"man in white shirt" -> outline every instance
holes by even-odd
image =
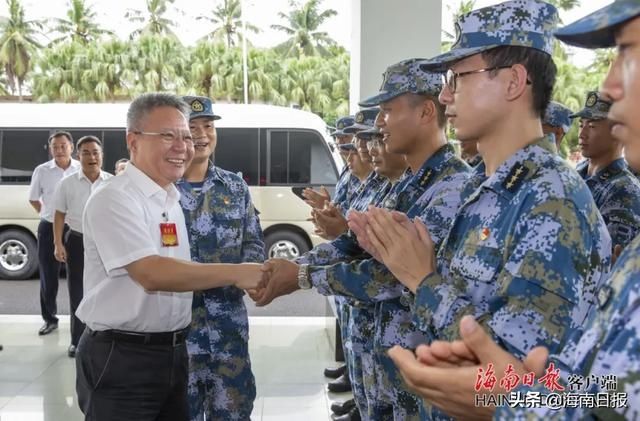
[[[87,325],[77,347],[76,362],[78,404],[88,420],[186,420],[188,416],[187,392],[188,362],[185,340],[191,318],[192,291],[232,285],[243,289],[256,288],[262,276],[260,264],[201,264],[190,261],[189,241],[178,192],[173,183],[183,176],[194,155],[194,146],[188,123],[189,108],[178,96],[162,93],[150,93],[136,98],[130,106],[127,116],[127,144],[132,160],[120,175],[107,180],[95,189],[87,202],[83,219],[83,233],[85,252],[84,297],[75,314]]]
[[[96,136],[85,136],[78,140],[76,147],[81,166],[81,170],[76,173],[64,178],[58,183],[54,196],[55,213],[54,218],[54,252],[56,260],[67,263],[67,273],[70,307],[70,317],[71,343],[68,349],[68,356],[74,358],[79,339],[85,327],[75,314],[77,308],[83,296],[83,278],[84,256],[82,229],[82,217],[86,203],[93,188],[112,175],[101,170],[103,158],[102,142]],[[65,222],[69,228],[64,235]]]
[[[63,177],[79,171],[80,166],[79,162],[70,158],[73,151],[73,140],[71,134],[67,132],[61,131],[51,135],[48,141],[49,151],[53,159],[36,167],[32,175],[29,193],[29,201],[33,208],[39,213],[41,220],[38,227],[38,255],[40,279],[40,296],[41,314],[45,323],[39,330],[39,335],[45,335],[50,333],[58,327],[57,308],[56,300],[59,281],[60,264],[54,256],[53,220],[54,214],[53,197],[56,185]]]

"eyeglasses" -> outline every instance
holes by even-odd
[[[457,86],[457,78],[462,77],[467,75],[480,73],[492,71],[510,68],[513,66],[495,66],[495,67],[480,69],[471,71],[456,73],[450,68],[446,73],[442,75],[443,82],[448,88],[452,94],[456,92]]]
[[[174,144],[175,140],[179,139],[183,140],[186,144],[193,144],[193,138],[190,131],[177,131],[166,130],[168,131],[158,132],[133,131],[134,134],[146,135],[151,136],[159,136],[164,143],[169,144]]]

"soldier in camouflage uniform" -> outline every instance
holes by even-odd
[[[176,183],[181,194],[180,202],[183,209],[189,236],[192,260],[203,263],[223,263],[262,262],[265,258],[263,237],[258,217],[250,198],[248,187],[240,176],[216,167],[210,160],[217,142],[214,120],[221,118],[213,113],[211,99],[204,97],[184,97],[191,109],[190,127],[194,140],[195,153],[193,162],[187,170],[183,179]],[[248,316],[243,300],[243,291],[234,287],[224,287],[194,292],[191,329],[187,342],[189,357],[189,388],[190,420],[236,420],[249,420],[256,394],[254,377],[251,368],[248,350]]]
[[[442,85],[440,75],[424,72],[419,69],[420,60],[412,59],[390,66],[385,75],[381,93],[361,105],[372,105],[380,103],[382,111],[378,119],[388,152],[404,154],[410,169],[405,175],[377,205],[425,216],[432,224],[436,232],[445,232],[456,211],[461,187],[464,183],[469,167],[455,156],[455,151],[447,142],[444,133],[444,110],[438,106],[436,98]],[[302,286],[315,286],[323,295],[340,294],[358,299],[362,306],[373,306],[375,310],[374,361],[375,379],[371,379],[365,374],[368,389],[373,387],[370,382],[375,380],[377,386],[375,403],[369,402],[368,419],[417,419],[420,405],[415,396],[406,391],[396,370],[384,353],[390,344],[416,345],[426,338],[414,328],[406,298],[402,288],[396,288],[384,295],[370,297],[365,293],[358,295],[359,290],[369,291],[362,286],[372,278],[383,278],[394,285],[399,285],[382,265],[359,250],[351,252],[353,256],[362,256],[357,260],[352,260],[330,266],[317,265],[288,269],[292,274],[299,270],[304,274],[299,280]],[[291,278],[282,277],[278,279],[272,278],[270,282],[290,282]],[[423,117],[415,117],[420,111]],[[350,249],[342,246],[341,251]]]
[[[560,350],[574,330],[580,330],[596,300],[596,292],[604,282],[611,254],[610,237],[588,189],[579,177],[556,153],[552,139],[542,135],[541,120],[553,87],[552,30],[557,20],[557,11],[553,6],[537,1],[515,0],[476,10],[460,17],[457,23],[458,41],[450,52],[429,60],[422,66],[427,70],[447,70],[446,83],[440,96],[459,138],[476,139],[484,162],[476,168],[462,195],[462,205],[435,260],[436,251],[424,230],[410,231],[378,211],[372,213],[376,247],[384,262],[415,295],[415,316],[422,330],[433,339],[453,340],[459,337],[458,323],[465,314],[472,314],[503,348],[521,357],[536,346],[543,345],[554,351]],[[485,121],[476,119],[478,114],[484,115]]]
[[[559,103],[551,100],[545,111],[542,122],[543,133],[546,135],[553,134],[555,140],[556,148],[560,150],[561,143],[564,137],[569,131],[571,127],[571,121],[570,116],[572,112],[570,109]]]
[[[618,246],[622,248],[631,242],[640,231],[640,182],[629,170],[623,155],[623,145],[611,135],[610,129],[613,123],[606,117],[612,102],[606,100],[597,92],[588,92],[584,109],[570,116],[574,118],[580,118],[580,131],[579,136],[582,155],[587,159],[579,164],[576,169],[587,184],[606,224],[612,239],[612,246]]]
[[[598,291],[597,308],[588,319],[583,336],[580,331],[557,356],[551,357],[550,361],[563,368],[560,386],[565,388],[572,381],[599,376],[616,376],[615,390],[610,390],[593,381],[586,391],[590,393],[604,393],[609,405],[582,405],[578,407],[542,408],[528,408],[521,405],[516,408],[502,407],[495,414],[475,405],[473,385],[479,369],[493,362],[496,373],[501,373],[510,363],[518,374],[534,370],[539,377],[546,366],[545,353],[532,352],[523,364],[496,346],[484,332],[468,320],[463,320],[462,331],[466,350],[456,347],[449,347],[449,358],[440,350],[438,359],[429,361],[429,366],[421,364],[412,353],[398,349],[391,350],[392,357],[401,367],[404,377],[422,396],[453,414],[474,418],[493,415],[495,419],[511,420],[516,419],[637,419],[640,415],[640,345],[638,341],[640,330],[640,310],[638,294],[640,275],[639,266],[640,238],[636,238],[623,252],[612,271],[609,282]],[[601,89],[614,102],[608,116],[617,123],[612,132],[624,143],[626,158],[635,166],[640,165],[640,77],[637,73],[640,68],[640,56],[636,47],[640,42],[640,3],[636,0],[616,0],[611,4],[560,30],[555,35],[561,40],[575,46],[590,48],[610,47],[618,44],[620,50]],[[533,387],[523,386],[515,390],[524,393],[532,391],[546,395],[550,392],[539,384]],[[460,366],[460,360],[452,355],[480,365]],[[421,356],[434,355],[427,347],[418,350]],[[614,393],[627,393],[623,400],[617,399]]]

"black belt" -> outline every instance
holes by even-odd
[[[115,330],[95,331],[87,327],[87,332],[93,337],[110,340],[132,343],[147,345],[170,345],[175,346],[185,342],[189,332],[189,327],[173,332],[156,332],[152,333],[134,332]]]
[[[71,235],[73,235],[77,237],[82,238],[83,236],[83,234],[81,232],[72,230],[70,228],[69,233]]]

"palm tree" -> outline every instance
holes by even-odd
[[[92,10],[92,6],[86,4],[86,0],[70,0],[67,12],[67,19],[53,18],[50,21],[55,25],[52,29],[52,32],[56,32],[63,35],[55,40],[51,43],[57,43],[65,40],[69,40],[83,44],[86,44],[91,41],[99,38],[103,35],[113,35],[112,31],[100,28],[96,18],[96,12]]]
[[[222,4],[220,4],[210,13],[214,16],[201,16],[197,17],[198,20],[203,19],[208,21],[217,26],[213,31],[204,37],[206,39],[211,39],[215,41],[225,40],[228,48],[240,44],[243,36],[241,15],[242,13],[240,0],[223,0]],[[254,33],[259,33],[259,28],[254,25],[245,22],[245,29]]]
[[[453,13],[453,20],[454,24],[460,16],[464,15],[474,10],[475,6],[475,0],[461,0],[459,4],[457,9]],[[441,43],[441,51],[446,52],[450,50],[453,45],[455,41],[456,34],[452,34],[448,31],[442,30],[442,32],[444,39]],[[447,5],[447,9],[452,13],[452,9],[450,5]]]
[[[0,64],[3,68],[6,76],[6,83],[11,91],[15,94],[16,89],[21,102],[22,98],[22,88],[27,74],[32,66],[32,58],[36,51],[41,45],[36,41],[36,37],[42,28],[42,23],[38,21],[31,21],[25,20],[23,7],[18,0],[7,0],[7,4],[9,9],[9,18],[0,18]]]
[[[175,37],[148,34],[142,36],[133,45],[129,55],[132,62],[126,66],[136,74],[135,83],[131,91],[136,94],[153,91],[171,91],[182,94],[187,88],[186,51]]]
[[[131,34],[130,38],[133,39],[139,36],[152,34],[169,36],[177,38],[172,30],[176,23],[165,17],[169,4],[173,4],[175,0],[145,0],[146,6],[146,11],[129,9],[124,16],[132,22],[143,23],[143,27],[136,30]]]
[[[290,5],[293,9],[287,14],[279,12],[278,16],[283,20],[287,21],[287,25],[271,25],[271,28],[284,32],[291,37],[276,48],[287,56],[294,56],[305,55],[309,56],[320,55],[327,56],[327,47],[335,43],[335,41],[329,37],[328,33],[323,31],[318,31],[318,28],[329,18],[338,14],[334,9],[328,9],[320,12],[319,8],[322,0],[308,0],[303,5],[291,0]]]
[[[558,8],[559,9],[563,10],[568,11],[580,5],[580,0],[548,0],[548,2],[552,4]]]

